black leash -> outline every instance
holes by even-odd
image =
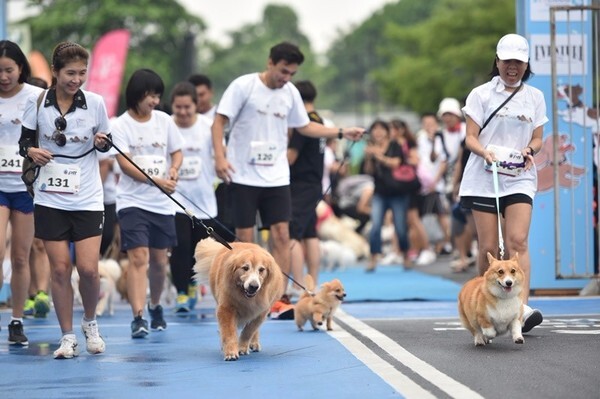
[[[110,138],[105,139],[120,153],[124,158],[147,178],[147,181],[149,181],[178,206],[181,208],[192,221],[194,224],[202,226],[204,228],[208,235],[227,248],[231,250],[232,248],[227,241],[222,238],[218,233],[216,233],[212,227],[207,226],[199,219],[188,209],[179,202],[175,198],[159,185],[140,167],[120,149],[118,148]]]

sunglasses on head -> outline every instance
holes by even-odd
[[[65,118],[61,115],[62,116],[57,117],[54,122],[56,130],[54,132],[51,139],[60,147],[65,146],[66,142],[66,137],[63,132],[67,126],[67,122]]]

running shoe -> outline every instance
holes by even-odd
[[[28,346],[28,340],[24,332],[23,327],[23,323],[18,320],[12,320],[8,327],[9,333],[8,337],[8,341],[10,345],[21,346]]]
[[[177,297],[176,299],[176,303],[175,312],[179,314],[182,314],[189,313],[190,309],[190,298],[185,294],[180,292]]]
[[[35,315],[35,310],[34,305],[35,303],[33,298],[28,298],[25,302],[24,306],[23,315],[27,317],[30,317]]]
[[[522,333],[526,333],[532,330],[536,326],[540,325],[543,321],[543,316],[541,312],[537,309],[533,309],[527,305],[523,305],[524,309],[523,320]]]
[[[158,305],[152,310],[148,304],[148,309],[150,316],[151,321],[150,325],[151,329],[161,331],[167,329],[167,324],[163,316],[163,309],[161,305]]]
[[[58,349],[54,351],[54,359],[70,359],[79,355],[79,350],[77,340],[75,334],[67,334],[62,337],[60,341],[60,345]]]
[[[87,352],[91,354],[97,354],[105,352],[105,343],[99,332],[98,325],[96,320],[89,321],[82,320],[81,327],[83,333],[86,339]]]
[[[36,295],[34,299],[34,308],[35,310],[34,317],[39,318],[46,318],[50,310],[50,300],[48,295],[43,291],[39,291]]]
[[[188,291],[187,295],[189,299],[189,305],[188,303],[189,310],[193,310],[195,307],[198,300],[198,288],[195,284],[190,284],[188,287]]]
[[[132,322],[131,323],[131,334],[132,338],[143,338],[149,334],[148,323],[146,320],[141,317],[143,316],[136,316]]]

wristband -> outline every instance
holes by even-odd
[[[338,133],[338,139],[343,139],[343,129],[341,128],[339,128]]]
[[[535,154],[535,152],[531,146],[526,147],[530,150],[529,153],[529,155],[534,156]]]

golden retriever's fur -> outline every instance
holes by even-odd
[[[279,266],[268,252],[256,244],[235,242],[231,244],[231,250],[211,239],[205,239],[198,243],[195,250],[195,264],[196,280],[202,283],[208,282],[216,302],[216,313],[221,339],[222,348],[225,360],[236,360],[242,355],[260,351],[259,328],[264,321],[273,303],[284,294],[284,278]],[[238,341],[237,328],[242,328]]]
[[[310,321],[313,329],[318,330],[326,320],[326,326],[328,331],[332,331],[332,321],[335,311],[342,302],[346,295],[344,288],[340,280],[336,279],[322,284],[320,290],[313,297],[306,290],[302,295],[296,305],[294,312],[294,319],[299,330],[302,331],[306,321]],[[305,275],[305,286],[308,291],[314,291],[315,287],[314,281],[310,275]]]
[[[475,346],[482,346],[492,342],[493,338],[510,330],[514,342],[521,345],[524,341],[522,331],[523,302],[521,297],[524,281],[524,274],[518,262],[518,253],[509,260],[497,260],[488,252],[487,257],[490,265],[485,274],[468,281],[461,289],[458,299],[458,309],[462,324],[473,334]]]

